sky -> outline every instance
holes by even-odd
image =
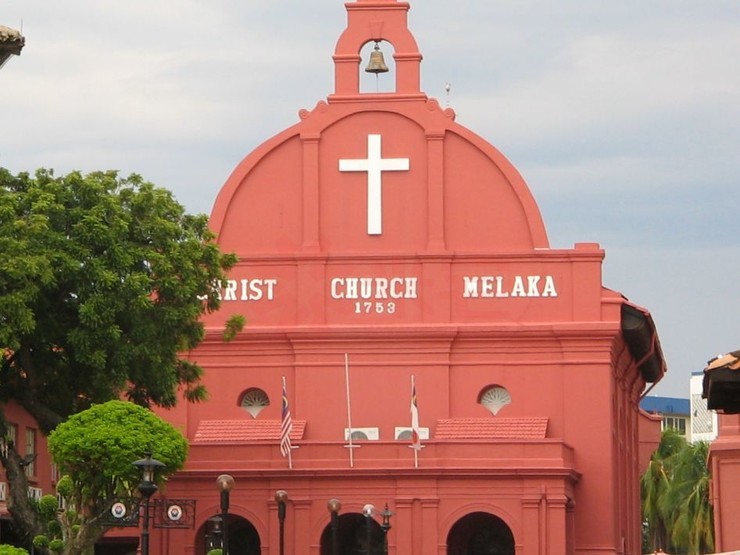
[[[422,90],[455,110],[458,122],[485,138],[505,154],[527,181],[543,214],[552,248],[571,248],[575,242],[598,242],[606,250],[603,283],[652,312],[670,371],[649,394],[688,398],[690,374],[702,370],[709,358],[740,348],[740,4],[737,0],[487,0],[412,0],[408,23],[422,51]],[[15,173],[45,167],[58,173],[115,169],[125,174],[133,172],[172,192],[191,213],[209,213],[218,191],[240,160],[262,142],[298,121],[298,109],[310,108],[333,92],[333,50],[347,20],[342,0],[128,0],[119,3],[94,0],[2,0],[0,24],[22,30],[27,46],[0,70],[0,165]]]

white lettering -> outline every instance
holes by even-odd
[[[478,276],[468,277],[470,276],[464,276],[463,279],[464,284],[464,288],[463,297],[466,298],[471,298],[469,297],[478,298]]]
[[[218,298],[225,302],[238,301],[257,301],[265,299],[271,301],[275,299],[275,289],[278,283],[277,279],[272,278],[270,279],[253,279],[227,280],[225,284],[220,281],[216,283],[218,290]]]
[[[358,291],[357,286],[358,282],[358,278],[347,278],[345,284],[346,282],[346,298],[351,299],[358,299]]]
[[[259,300],[263,297],[262,284],[262,280],[252,280],[250,283],[250,291],[249,300]]]
[[[463,298],[496,298],[519,297],[557,297],[558,294],[553,276],[528,275],[524,276],[520,275],[510,277],[500,276],[463,276]]]
[[[366,300],[405,299],[418,299],[418,277],[395,277],[391,278],[377,277],[340,277],[330,279],[330,296],[334,299],[349,299],[353,300],[360,299]]]
[[[540,276],[527,276],[528,282],[528,291],[527,296],[532,297],[537,297],[541,295],[537,287],[537,285],[540,280]]]
[[[494,291],[493,287],[494,283],[494,276],[481,276],[481,296],[485,298],[490,298],[494,297]]]
[[[504,291],[503,288],[503,276],[496,276],[496,296],[499,297],[508,297],[509,293]]]
[[[384,278],[376,278],[376,286],[375,299],[384,299],[388,298],[388,279]]]
[[[519,296],[526,296],[526,292],[524,286],[523,279],[522,281],[522,276],[515,276],[514,285],[511,295],[512,297]]]
[[[268,279],[264,280],[265,285],[267,286],[267,290],[268,300],[273,300],[274,298],[274,294],[275,288],[278,284],[278,280],[274,278],[270,278],[272,279]]]
[[[344,293],[340,292],[340,288],[344,281],[342,278],[333,278],[331,281],[331,297],[335,299],[340,299],[344,298]]]
[[[403,298],[403,293],[402,288],[403,282],[403,278],[393,278],[390,280],[391,294],[390,292],[391,298],[396,299]]]
[[[542,293],[542,297],[557,297],[558,295],[555,285],[553,277],[548,275],[549,276],[545,276],[545,284]]]
[[[362,299],[369,299],[373,297],[373,283],[374,283],[372,278],[359,278],[360,286],[360,295]]]
[[[418,297],[417,290],[417,286],[418,278],[414,277],[406,277],[405,280],[406,290],[404,298],[410,299]]]
[[[236,301],[236,292],[238,284],[236,280],[227,280],[227,284],[224,292],[223,301]]]

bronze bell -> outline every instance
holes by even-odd
[[[380,50],[378,43],[376,42],[373,53],[371,51],[370,59],[368,65],[365,69],[366,72],[375,74],[384,73],[389,71],[389,69],[385,63],[384,59],[383,54]]]

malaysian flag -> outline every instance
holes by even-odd
[[[410,408],[411,416],[411,424],[412,440],[411,447],[418,451],[421,447],[420,437],[419,416],[416,393],[415,386],[415,379],[412,375],[412,381],[411,404]]]
[[[282,400],[282,418],[280,434],[280,450],[283,457],[288,457],[290,469],[292,468],[291,445],[290,435],[292,431],[292,420],[288,400],[286,388],[286,382],[285,377],[283,377]]]

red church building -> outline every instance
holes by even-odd
[[[335,46],[335,91],[311,110],[301,110],[299,122],[263,143],[238,165],[216,198],[210,223],[224,252],[235,252],[240,260],[222,287],[223,309],[206,317],[207,339],[188,356],[205,368],[210,402],[179,407],[165,416],[184,430],[192,446],[186,468],[169,481],[164,496],[197,500],[193,530],[152,529],[151,553],[203,554],[214,541],[220,504],[215,479],[222,472],[234,477],[227,517],[228,542],[231,555],[275,554],[313,555],[341,554],[384,553],[404,555],[570,555],[640,554],[638,401],[647,384],[661,379],[666,368],[650,313],[602,285],[603,250],[595,243],[578,243],[568,249],[551,249],[539,209],[521,175],[493,145],[455,121],[455,114],[420,89],[421,53],[406,23],[410,4],[394,0],[359,0],[346,4],[348,24]],[[370,62],[370,71],[395,83],[392,92],[363,92],[360,77]],[[222,342],[223,325],[233,313],[246,316],[246,329],[231,343]],[[291,442],[281,441],[283,384],[292,419]],[[275,493],[288,492],[282,529]],[[334,523],[327,502],[337,499]]]

